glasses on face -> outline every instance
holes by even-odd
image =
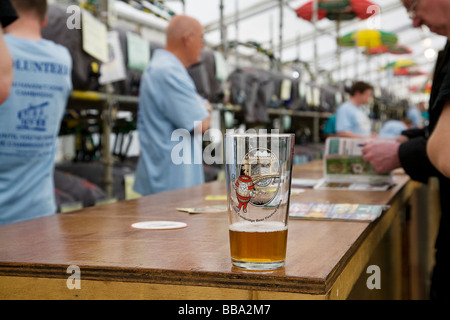
[[[419,2],[419,0],[413,0],[411,4],[407,9],[407,13],[410,18],[413,19],[416,17],[416,9]]]

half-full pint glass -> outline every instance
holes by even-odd
[[[227,133],[225,137],[225,152],[230,245],[232,264],[240,268],[252,270],[270,270],[283,267],[285,262],[287,238],[289,205],[294,138],[294,134],[271,134]]]

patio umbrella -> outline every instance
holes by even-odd
[[[295,10],[297,16],[305,20],[312,21],[313,19],[313,1],[310,1]],[[320,20],[326,17],[327,13],[327,11],[322,9],[318,9],[318,15],[317,19]]]
[[[402,60],[398,60],[387,64],[381,69],[394,69],[394,70],[411,67],[413,66],[417,66],[417,64],[415,61],[408,59],[404,59]]]
[[[412,53],[412,50],[405,46],[401,45],[396,45],[390,46],[382,45],[380,46],[371,48],[367,48],[364,52],[364,54],[369,55],[376,55],[380,54],[389,53],[398,55],[403,54],[408,54]]]
[[[364,29],[351,32],[338,39],[339,45],[347,47],[363,47],[367,49],[379,47],[383,45],[386,46],[392,46],[396,44],[398,40],[397,36],[393,33],[388,32],[380,30],[372,29]],[[355,74],[357,74],[358,63],[355,63]],[[367,64],[369,69],[369,56],[367,56]]]
[[[374,29],[364,29],[348,33],[339,39],[339,45],[349,47],[356,46],[360,47],[373,48],[378,47],[383,45],[386,46],[392,46],[396,44],[398,40],[397,36],[393,33],[383,31]]]
[[[371,16],[371,12],[367,12],[369,7],[376,4],[366,0],[318,0],[318,21],[326,17],[330,20],[342,21],[343,20],[351,20],[357,17],[364,20]],[[297,16],[305,20],[312,21],[313,15],[313,1],[308,1],[308,2],[296,9]]]
[[[370,17],[373,13],[367,9],[375,4],[367,0],[318,0],[317,20],[320,20],[326,17],[330,20],[336,21],[337,39],[338,40],[340,35],[340,22],[344,20],[351,20],[357,17],[364,20]],[[308,21],[313,21],[313,1],[309,1],[295,10],[298,17]],[[341,50],[339,41],[337,41],[337,51],[338,69],[341,70]]]
[[[411,92],[415,92],[430,93],[432,85],[428,83],[424,84],[426,85],[418,85],[410,86],[409,89]]]
[[[406,76],[410,77],[417,76],[425,75],[428,74],[418,69],[414,69],[405,67],[405,68],[394,69],[394,76]]]

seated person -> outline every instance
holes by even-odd
[[[402,120],[389,120],[384,123],[378,134],[379,139],[380,138],[395,138],[401,135],[402,131],[410,129],[412,126],[412,121],[406,118]]]

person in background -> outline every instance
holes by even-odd
[[[428,109],[424,102],[423,102],[419,104],[419,110],[421,110],[422,117],[424,121],[424,126],[427,126],[429,121],[429,114]]]
[[[17,19],[17,14],[11,4],[9,0],[4,0],[0,2],[0,104],[4,102],[9,95],[13,79],[13,66],[11,55],[4,40],[3,29],[4,28]]]
[[[55,214],[56,210],[53,175],[56,146],[60,125],[72,86],[71,80],[72,60],[68,50],[64,47],[42,38],[40,30],[46,23],[47,0],[10,0],[19,15],[18,19],[6,27],[4,38],[12,57],[14,70],[13,89],[7,99],[0,106],[0,225]]]
[[[203,29],[200,23],[194,18],[184,15],[176,15],[171,20],[166,31],[166,49],[156,49],[151,61],[141,80],[138,113],[138,130],[140,146],[140,155],[137,166],[134,190],[143,195],[153,194],[164,191],[194,186],[205,182],[202,160],[202,133],[209,128],[211,106],[203,100],[196,91],[195,85],[186,68],[199,62],[200,53],[204,46],[203,39]],[[179,162],[182,153],[183,162]]]
[[[437,125],[439,120],[441,129],[449,124],[445,123],[446,115],[446,96],[450,89],[449,79],[450,55],[450,43],[448,40],[445,48],[439,53],[434,74],[429,103],[429,122],[428,127],[421,129],[413,129],[402,132],[402,136],[395,143],[373,142],[366,143],[362,150],[364,160],[369,162],[380,173],[386,173],[400,167],[414,180],[427,183],[430,177],[437,177],[439,181],[441,216],[439,231],[436,242],[435,264],[431,280],[430,299],[450,299],[449,285],[450,281],[447,271],[449,267],[450,245],[450,200],[448,196],[450,192],[450,180],[439,171],[439,153],[444,154],[444,147],[448,145],[448,137],[433,132],[438,129]],[[449,37],[450,33],[450,0],[401,0],[413,21],[413,25],[417,27],[424,25],[428,26],[432,32]],[[436,137],[435,141],[428,141],[430,134]],[[433,158],[433,163],[429,160]],[[445,171],[442,167],[440,170]]]
[[[336,136],[336,114],[334,114],[326,120],[323,130],[323,134],[325,138],[332,137]]]
[[[416,128],[420,129],[424,127],[424,119],[422,115],[423,111],[425,111],[425,106],[424,102],[420,102],[417,106],[418,107],[412,107],[408,109],[406,117],[412,122],[412,128]]]
[[[401,135],[402,132],[411,128],[412,126],[412,122],[410,119],[406,118],[402,120],[389,120],[385,122],[378,133],[378,138],[390,138],[388,139],[396,138]]]
[[[350,97],[349,101],[342,103],[338,108],[336,112],[336,128],[337,136],[351,138],[365,138],[376,137],[376,134],[371,132],[371,125],[370,120],[361,108],[361,106],[368,103],[373,91],[373,87],[365,82],[359,81],[354,83],[350,89]]]

